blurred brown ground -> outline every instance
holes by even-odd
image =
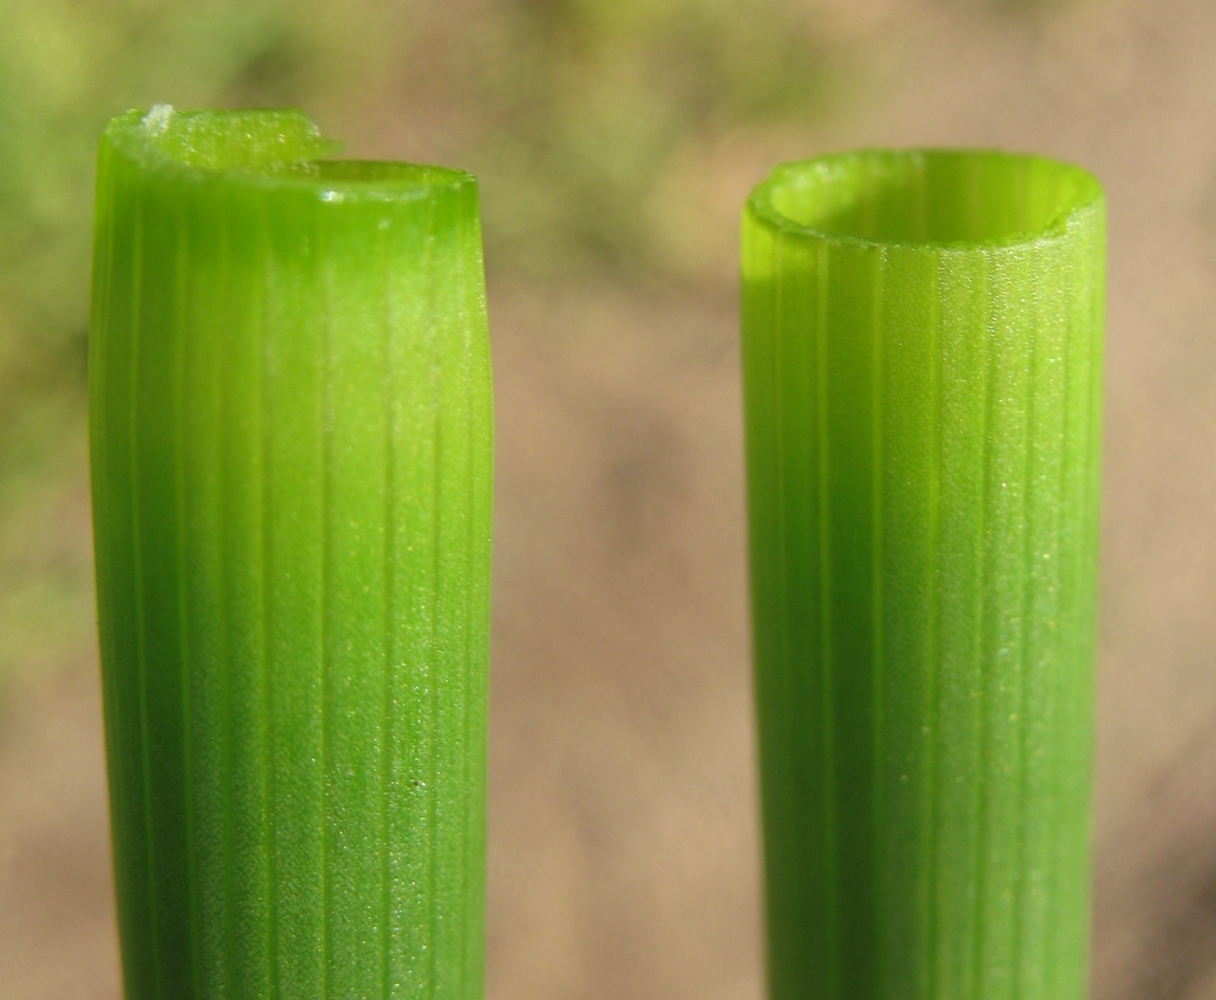
[[[840,31],[856,33],[861,91],[844,111],[801,129],[736,131],[703,148],[687,164],[690,237],[712,282],[660,292],[617,283],[530,283],[501,277],[492,258],[490,304],[497,393],[497,484],[491,750],[488,995],[494,1000],[669,998],[744,1000],[761,997],[758,859],[748,668],[741,438],[734,265],[737,211],[748,188],[777,160],[855,145],[968,144],[1037,150],[1090,166],[1107,185],[1110,227],[1102,614],[1099,673],[1094,996],[1100,1000],[1207,1000],[1216,994],[1216,375],[1216,5],[1207,0],[1073,4],[1045,16],[918,0],[859,0],[841,7]],[[118,997],[95,661],[86,651],[15,679],[0,708],[0,999]],[[435,158],[424,127],[411,133],[391,114],[336,126],[354,154]],[[87,559],[87,494],[79,449],[63,490],[38,521],[78,558]]]

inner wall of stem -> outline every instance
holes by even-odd
[[[778,167],[753,195],[752,208],[758,216],[777,228],[826,237],[841,237],[887,244],[1002,244],[1059,235],[1071,216],[1102,197],[1096,180],[1080,168],[1035,156],[986,151],[913,150],[909,151],[865,151],[791,163]]]

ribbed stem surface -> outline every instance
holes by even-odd
[[[1081,1000],[1086,980],[1089,884],[1089,828],[1103,271],[1103,203],[1099,185],[1083,171],[1043,159],[988,153],[873,153],[820,158],[779,168],[752,194],[743,223],[743,326],[753,607],[766,869],[770,991],[780,1000]]]
[[[173,114],[160,108],[115,119],[100,142],[90,361],[91,441],[98,596],[115,869],[127,998],[477,998],[482,992],[485,713],[491,470],[490,388],[476,186],[467,174],[405,165],[309,161],[332,150],[300,114],[277,112]]]

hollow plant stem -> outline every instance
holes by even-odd
[[[480,998],[483,933],[485,716],[491,469],[490,383],[476,186],[470,176],[437,168],[321,160],[335,149],[297,112],[176,112],[160,107],[115,118],[100,141],[89,376],[92,479],[103,685],[115,872],[127,998]]]
[[[743,216],[743,324],[752,594],[767,894],[769,983],[773,1000],[1080,1000],[1085,989],[1089,908],[1089,828],[1103,281],[1103,200],[1097,182],[1081,170],[1037,157],[978,152],[867,152],[783,165],[754,191]]]

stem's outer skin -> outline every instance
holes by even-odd
[[[766,868],[769,985],[775,1000],[1081,1000],[1086,988],[1090,868],[1090,802],[1105,208],[1098,183],[1082,171],[1043,159],[990,153],[873,152],[786,164],[753,192],[743,219],[742,313],[755,666]]]
[[[170,113],[160,108],[116,118],[100,141],[89,373],[91,449],[98,601],[115,872],[127,998],[478,998],[482,995],[485,733],[491,478],[490,376],[476,184],[468,174],[402,165],[308,163],[332,150],[299,113]]]

